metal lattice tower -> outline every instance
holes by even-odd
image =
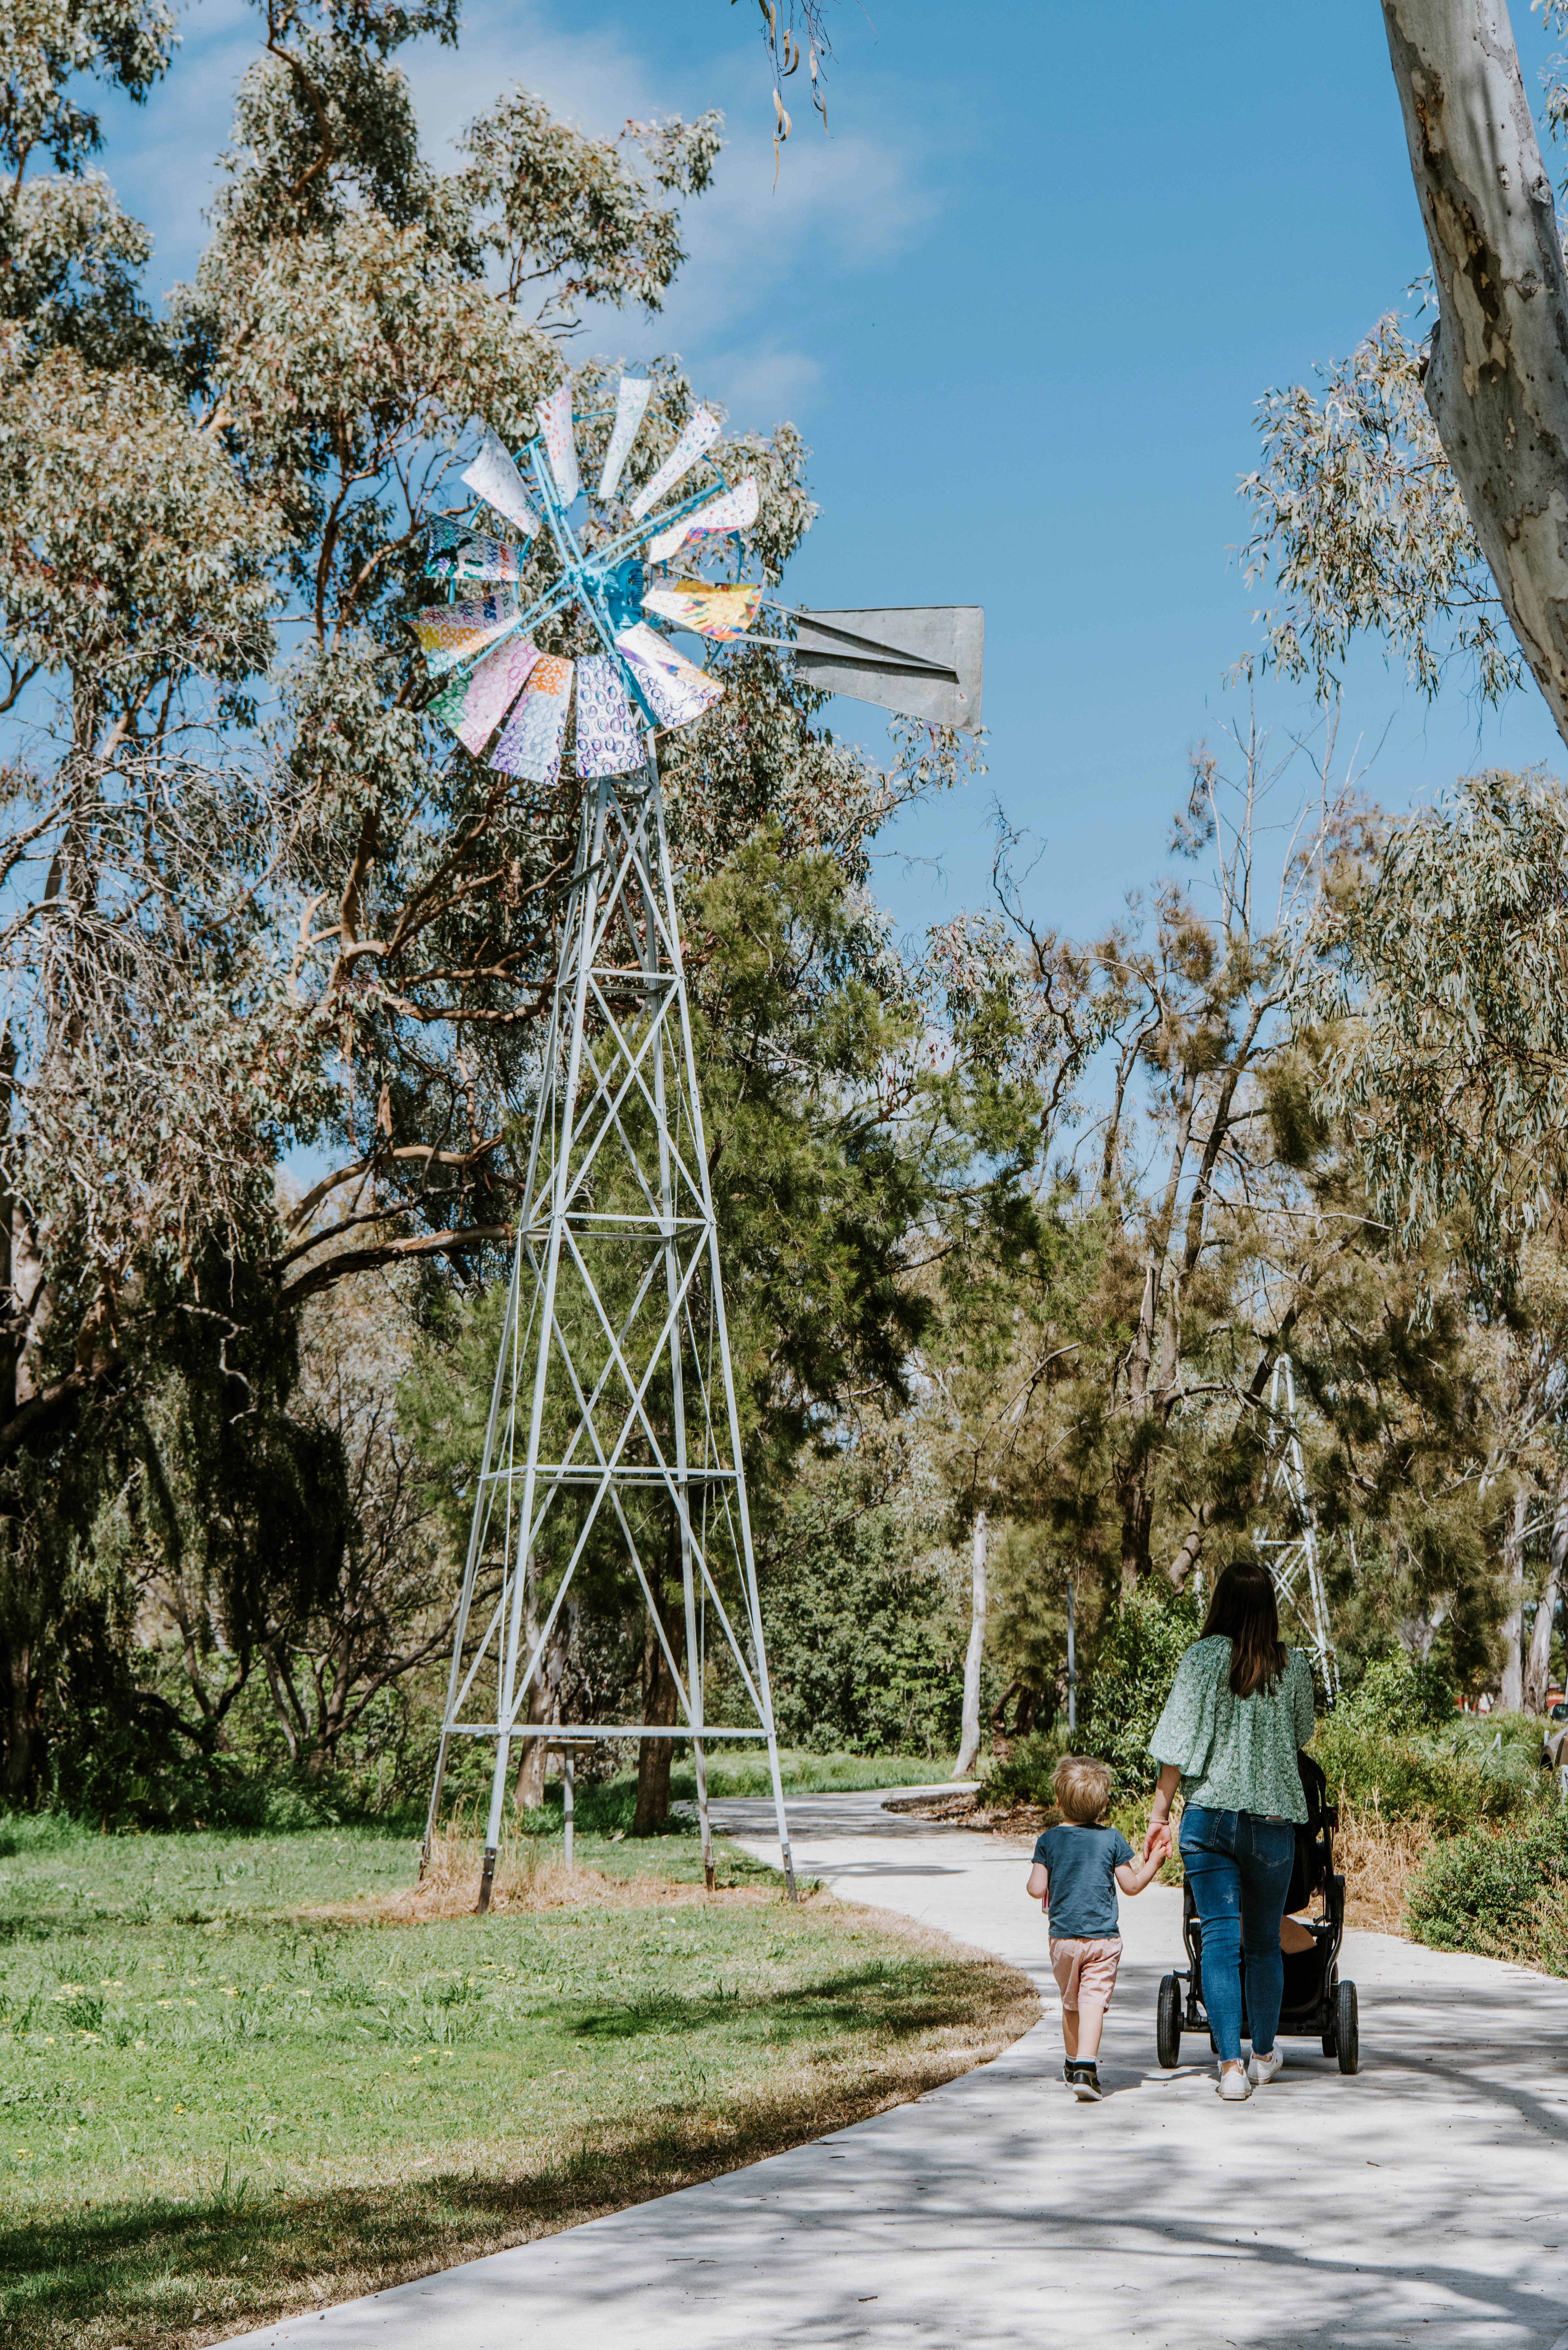
[[[551,1724],[550,1745],[651,1735],[691,1742],[706,1876],[713,1881],[704,1749],[717,1740],[765,1742],[786,1881],[794,1887],[762,1627],[712,1201],[660,790],[650,743],[646,774],[602,779],[585,799],[514,1260],[470,1539],[431,1817],[433,1831],[451,1739],[467,1736],[496,1741],[480,1906],[489,1905],[514,1740],[530,1734],[526,1698],[570,1589],[586,1574],[631,1568],[678,1692],[676,1724]],[[748,1719],[714,1725],[704,1719],[704,1667],[719,1652],[732,1662]],[[671,1635],[645,1565],[653,1544],[679,1545],[682,1617]],[[487,1559],[501,1565],[501,1589],[470,1654],[473,1595]]]
[[[1282,1609],[1288,1608],[1296,1616],[1331,1700],[1339,1694],[1339,1677],[1319,1558],[1316,1525],[1309,1494],[1298,1429],[1292,1360],[1282,1355],[1273,1365],[1269,1403],[1275,1427],[1284,1437],[1265,1487],[1265,1495],[1282,1496],[1300,1532],[1281,1540],[1255,1532],[1255,1547],[1269,1556],[1270,1571]]]

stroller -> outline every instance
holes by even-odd
[[[1341,2074],[1353,2074],[1358,2070],[1358,2015],[1355,1985],[1339,1979],[1337,1963],[1343,1937],[1345,1878],[1333,1869],[1333,1831],[1338,1823],[1337,1807],[1326,1803],[1326,1780],[1321,1767],[1303,1752],[1297,1759],[1310,1817],[1297,1828],[1294,1866],[1284,1907],[1289,1914],[1303,1908],[1315,1893],[1322,1896],[1322,1915],[1307,1921],[1314,1939],[1311,1950],[1284,1953],[1284,1990],[1278,2029],[1282,2034],[1319,2038],[1324,2056],[1336,2056]],[[1179,2064],[1182,2032],[1210,2033],[1202,1991],[1202,1934],[1190,1885],[1184,1886],[1183,1939],[1189,1963],[1187,1972],[1169,1971],[1159,1983],[1157,2015],[1157,2052],[1159,2064],[1168,2070]],[[1244,2004],[1243,1986],[1242,2037],[1250,2037]]]

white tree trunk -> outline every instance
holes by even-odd
[[[1556,1607],[1568,1558],[1568,1471],[1560,1481],[1556,1495],[1547,1570],[1541,1593],[1523,1676],[1523,1705],[1528,1711],[1544,1713],[1550,1684],[1551,1642]]]
[[[1522,1490],[1516,1494],[1503,1540],[1504,1575],[1509,1597],[1509,1611],[1502,1627],[1504,1651],[1501,1689],[1501,1704],[1504,1711],[1520,1711],[1522,1705],[1522,1661],[1523,1550],[1529,1498]]]
[[[1568,741],[1568,280],[1552,200],[1522,81],[1505,0],[1382,0],[1415,182],[1440,296],[1440,319],[1425,387],[1426,398],[1512,627],[1561,732]]]
[[[979,1754],[981,1733],[980,1699],[984,1624],[987,1606],[987,1516],[983,1509],[978,1513],[973,1532],[971,1607],[971,1623],[965,1664],[961,1747],[952,1773],[955,1778],[964,1778],[972,1770]]]

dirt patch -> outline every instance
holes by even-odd
[[[559,1853],[527,1836],[505,1836],[499,1853],[490,1907],[494,1914],[520,1914],[586,1907],[628,1909],[704,1904],[719,1900],[733,1905],[776,1903],[781,1894],[771,1886],[731,1887],[710,1895],[701,1885],[673,1880],[650,1871],[619,1878],[582,1864],[567,1869]],[[404,1924],[453,1918],[475,1911],[483,1858],[482,1839],[445,1831],[436,1838],[421,1878],[414,1885],[352,1905],[351,1915]]]
[[[1059,1823],[1062,1815],[1056,1808],[1025,1804],[991,1808],[984,1805],[977,1791],[965,1791],[926,1797],[900,1797],[888,1801],[882,1807],[888,1812],[999,1835],[1031,1845],[1046,1829]]]

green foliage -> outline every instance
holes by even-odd
[[[1147,1745],[1168,1698],[1181,1655],[1198,1636],[1200,1619],[1195,1601],[1149,1589],[1127,1596],[1108,1624],[1099,1648],[1090,1685],[1082,1749],[1106,1762],[1112,1771],[1114,1797],[1132,1796],[1151,1787],[1158,1773]]]
[[[0,1643],[28,1669],[11,1680],[5,1759],[12,1800],[46,1792],[102,1821],[151,1825],[227,1816],[244,1804],[235,1766],[223,1756],[226,1720],[281,1617],[313,1607],[331,1583],[354,1523],[341,1449],[327,1428],[289,1410],[299,1371],[293,1316],[264,1290],[245,1295],[234,1270],[214,1251],[202,1264],[208,1304],[151,1323],[156,1344],[139,1351],[130,1394],[83,1397],[52,1446],[12,1463],[8,1511],[0,1520]],[[162,1604],[182,1669],[161,1682],[135,1646],[136,1613],[150,1595]]]
[[[1031,1804],[1049,1807],[1055,1802],[1052,1780],[1057,1764],[1072,1746],[1064,1727],[1050,1732],[1033,1732],[1010,1742],[1005,1757],[992,1760],[984,1773],[982,1799],[988,1806]]]
[[[1434,1845],[1407,1894],[1407,1915],[1415,1938],[1436,1948],[1469,1950],[1539,1967],[1556,1975],[1568,1975],[1568,1810],[1557,1808],[1542,1816],[1511,1823],[1492,1832],[1478,1828]]]
[[[1417,810],[1394,829],[1371,886],[1345,897],[1325,933],[1342,1027],[1322,1092],[1330,1114],[1355,1117],[1375,1200],[1408,1247],[1449,1218],[1494,1285],[1507,1275],[1509,1249],[1542,1221],[1547,1190],[1560,1181],[1568,1053],[1568,1006],[1558,952],[1561,878],[1568,816],[1561,786],[1541,775],[1490,773],[1460,781],[1440,806]]]
[[[793,1549],[768,1573],[763,1590],[764,1629],[781,1736],[800,1748],[950,1758],[956,1750],[960,1733],[967,1622],[956,1577],[944,1559],[909,1559],[900,1513],[882,1508]]]
[[[1456,654],[1470,665],[1480,698],[1496,702],[1521,681],[1522,666],[1480,544],[1422,391],[1429,348],[1390,312],[1347,359],[1320,369],[1321,394],[1300,384],[1262,395],[1256,421],[1263,444],[1262,465],[1239,485],[1251,508],[1252,536],[1244,552],[1250,583],[1267,577],[1282,600],[1262,614],[1267,660],[1291,678],[1312,678],[1325,700],[1337,686],[1351,639],[1362,631],[1378,636],[1405,660],[1407,675],[1428,696],[1435,695]]]
[[[1404,1735],[1421,1728],[1449,1728],[1455,1720],[1455,1700],[1452,1681],[1438,1661],[1418,1659],[1401,1650],[1398,1655],[1371,1662],[1356,1684],[1345,1691],[1335,1709],[1335,1721],[1351,1723],[1361,1729]]]
[[[1374,1709],[1358,1715],[1354,1700],[1321,1721],[1312,1751],[1327,1775],[1331,1801],[1344,1800],[1388,1819],[1426,1821],[1438,1835],[1454,1835],[1482,1821],[1505,1819],[1527,1811],[1540,1800],[1540,1724],[1523,1716],[1448,1716],[1444,1725],[1423,1731],[1419,1724],[1381,1718]]]

